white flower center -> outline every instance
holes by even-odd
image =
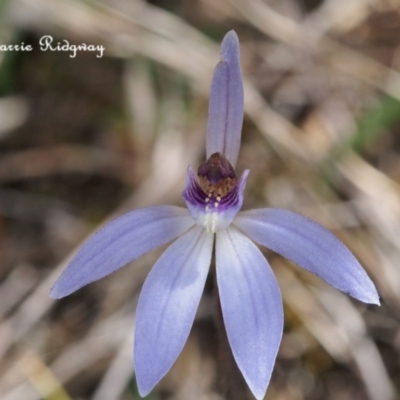
[[[228,223],[223,217],[224,212],[216,212],[222,197],[218,196],[214,199],[216,200],[213,204],[209,204],[211,196],[211,194],[205,198],[205,202],[208,203],[205,207],[205,212],[200,219],[202,226],[206,229],[207,233],[215,233],[219,230],[224,229],[229,225],[230,221]]]

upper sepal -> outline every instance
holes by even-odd
[[[229,31],[223,39],[221,46],[221,60],[215,69],[212,81],[210,93],[209,112],[207,131],[207,158],[217,152],[223,154],[233,166],[235,166],[239,152],[244,109],[244,99],[243,86],[240,65],[240,54],[238,37],[234,31]]]
[[[377,291],[373,283],[355,257],[337,237],[319,224],[303,216],[290,211],[278,209],[261,209],[257,210],[251,210],[239,213],[233,223],[253,240],[282,255],[298,265],[320,277],[334,287],[365,303],[380,304]]]

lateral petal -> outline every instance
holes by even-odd
[[[194,222],[186,209],[172,206],[158,206],[135,210],[108,223],[85,242],[51,289],[50,296],[54,298],[62,298],[84,286],[105,276],[117,270],[129,262],[143,255],[151,250],[175,239],[193,226]]]
[[[301,215],[290,211],[278,209],[261,209],[246,211],[238,214],[233,223],[253,240],[262,245],[278,253],[312,273],[318,276],[334,287],[365,303],[379,304],[379,296],[374,285],[358,261],[340,240],[328,230],[319,224]]]
[[[254,396],[259,400],[263,399],[270,379],[281,340],[283,328],[283,311],[281,295],[276,279],[267,261],[255,244],[247,237],[235,228],[230,227],[226,230],[217,233],[216,244],[216,260],[217,278],[222,311],[228,338],[235,360]]]
[[[181,351],[188,337],[204,287],[211,260],[213,241],[214,235],[207,234],[204,229],[196,226],[175,241],[162,255],[149,274],[144,284],[138,303],[135,332],[134,355],[135,368],[139,392],[142,397],[146,396],[169,370]]]
[[[215,68],[210,91],[209,113],[207,129],[207,159],[214,153],[218,152],[224,155],[234,167],[235,166],[239,151],[244,109],[244,99],[242,79],[240,67],[240,60],[239,41],[235,31],[231,31],[226,34],[221,45],[221,61]]]

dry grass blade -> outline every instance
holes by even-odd
[[[133,175],[135,164],[131,156],[126,156],[99,149],[80,146],[61,146],[45,148],[32,149],[10,154],[0,158],[0,182],[4,183],[12,181],[42,177],[52,175],[76,173],[81,174],[100,174],[123,180],[128,183],[134,183],[135,179]]]
[[[307,23],[302,25],[276,12],[260,0],[256,0],[247,4],[239,0],[230,0],[231,3],[256,27],[267,35],[290,46],[301,50],[313,56],[317,56],[322,60],[330,67],[355,78],[362,80],[394,97],[399,98],[400,75],[397,71],[391,70],[378,62],[336,42],[328,37],[313,29]],[[390,77],[390,82],[387,82],[387,77]]]
[[[327,288],[323,290],[314,290],[310,292],[300,280],[286,267],[282,263],[277,274],[282,285],[284,298],[292,308],[294,308],[302,319],[305,325],[330,354],[342,362],[347,362],[352,358],[360,371],[364,383],[372,400],[393,400],[395,397],[387,371],[376,346],[368,336],[364,322],[359,312],[344,295]]]
[[[0,139],[19,127],[25,122],[28,114],[28,105],[24,99],[16,97],[12,97],[8,98],[4,98],[0,100]]]
[[[344,330],[349,342],[349,347],[355,361],[372,400],[393,400],[395,396],[388,373],[378,350],[374,342],[369,338],[364,321],[360,313],[343,294],[329,290],[316,290],[316,298],[318,298],[333,318],[338,327]]]
[[[105,400],[121,398],[122,395],[128,383],[132,376],[131,367],[132,369],[132,336],[129,334],[126,339],[120,342],[121,344],[118,351],[92,397],[92,400]]]

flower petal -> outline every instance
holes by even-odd
[[[199,226],[203,226],[209,233],[214,233],[222,229],[226,229],[229,225],[242,206],[243,202],[243,194],[246,184],[249,170],[245,170],[242,174],[235,188],[228,194],[217,202],[215,198],[209,198],[202,190],[196,180],[192,167],[188,166],[186,185],[182,195],[185,201],[191,215],[194,220]]]
[[[222,310],[228,338],[235,359],[246,381],[257,400],[263,399],[269,382],[282,336],[283,326],[283,311],[281,295],[276,279],[268,263],[260,251],[250,239],[234,228],[230,227],[226,230],[217,233],[216,246],[216,262],[218,286]]]
[[[135,210],[111,221],[86,241],[56,282],[49,295],[54,298],[62,298],[84,286],[105,276],[115,271],[129,262],[143,255],[153,249],[175,239],[193,226],[194,222],[186,209],[172,206],[158,206]]]
[[[221,61],[216,67],[214,73],[210,92],[209,115],[207,130],[207,159],[214,153],[218,152],[224,155],[234,167],[235,166],[239,151],[244,109],[244,100],[243,87],[240,66],[240,57],[238,37],[234,31],[231,31],[226,34],[221,45]]]
[[[277,209],[259,209],[246,211],[238,214],[233,223],[253,240],[282,255],[298,265],[320,277],[334,287],[365,303],[379,304],[379,297],[374,285],[357,260],[341,241],[329,231],[317,223],[303,216],[290,211]]]
[[[181,351],[188,337],[203,290],[211,260],[213,241],[213,235],[207,234],[201,227],[195,227],[174,242],[162,255],[149,274],[143,286],[138,305],[135,332],[134,357],[136,375],[140,396],[146,396],[169,370]]]

